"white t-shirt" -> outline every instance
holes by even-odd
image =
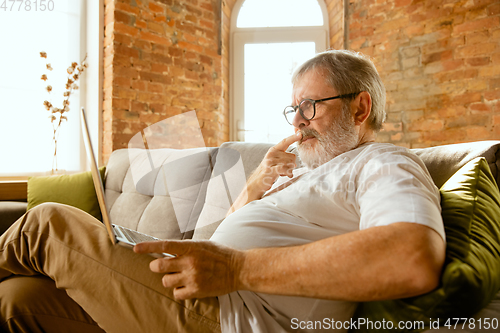
[[[244,206],[226,218],[212,236],[211,240],[239,249],[300,245],[357,230],[399,222],[410,222],[425,225],[435,230],[445,239],[444,228],[440,212],[440,198],[439,193],[422,161],[407,149],[389,144],[368,143],[341,155],[311,171],[299,170],[300,177],[283,189],[265,196]],[[309,298],[273,295],[246,291],[237,291],[219,297],[222,332],[279,332],[296,331],[300,324],[303,328],[308,322],[323,322],[311,331],[318,332],[320,327],[325,329],[333,321],[348,321],[355,311],[356,303]],[[274,188],[284,182],[280,178]]]

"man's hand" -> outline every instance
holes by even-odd
[[[295,142],[299,141],[302,137],[301,131],[297,131],[296,133],[284,139],[276,145],[269,149],[261,163],[249,178],[247,182],[246,187],[238,197],[229,211],[228,215],[251,201],[260,199],[266,191],[268,191],[279,176],[287,176],[291,178],[293,177],[293,170],[296,166],[295,162],[296,158],[295,154],[287,152],[286,151],[289,146]]]
[[[178,299],[201,298],[222,295],[237,290],[239,278],[239,272],[244,260],[244,253],[209,241],[159,241],[155,242],[146,242],[138,244],[133,248],[135,253],[167,253],[176,254],[175,258],[164,258],[153,260],[150,264],[151,271],[164,274],[162,282],[166,288],[172,288],[174,297]]]
[[[292,171],[297,166],[295,162],[296,158],[295,154],[286,152],[289,146],[295,142],[299,141],[302,137],[300,130],[294,134],[284,139],[276,145],[270,148],[266,154],[263,160],[252,176],[260,178],[269,179],[269,182],[265,182],[266,191],[269,189],[279,176],[287,176],[291,178],[293,177]]]

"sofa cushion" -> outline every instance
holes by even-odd
[[[106,197],[112,222],[162,239],[182,239],[191,238],[204,202],[206,194],[206,189],[212,170],[213,159],[217,150],[204,148],[193,149],[125,149],[113,151],[107,166]]]
[[[49,202],[53,202],[65,204],[73,206],[83,210],[100,220],[102,219],[101,213],[98,202],[90,170],[89,172],[66,175],[29,177],[28,181],[27,206],[28,210],[42,203]],[[105,167],[100,167],[101,178],[104,178]]]
[[[240,152],[231,148],[224,147],[224,144],[218,151],[215,165],[207,189],[207,194],[204,205],[194,232],[193,239],[209,239],[215,230],[225,217],[227,212],[243,189],[246,183],[245,169]]]
[[[498,219],[500,215],[500,194],[485,158],[476,158],[469,162],[454,174],[440,189],[443,221],[445,225],[447,242],[446,259],[440,285],[436,290],[421,296],[401,300],[361,303],[355,316],[375,321],[391,321],[395,328],[400,321],[420,320],[428,324],[430,318],[439,319],[443,326],[448,318],[469,318],[485,306],[493,299],[500,288],[500,225]],[[361,329],[357,331],[368,331]]]
[[[251,173],[255,170],[262,160],[267,152],[273,145],[269,143],[257,143],[235,142],[225,142],[219,148],[225,151],[225,156],[227,157],[234,158],[234,154],[229,152],[236,152],[238,153],[245,172],[245,177],[247,180]],[[224,163],[224,156],[217,156],[217,163]]]

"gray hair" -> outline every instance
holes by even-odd
[[[372,101],[372,108],[368,121],[372,130],[379,131],[386,117],[385,108],[386,97],[385,88],[379,75],[372,61],[366,56],[357,52],[345,50],[329,50],[318,54],[301,65],[293,74],[292,81],[294,85],[307,71],[321,69],[326,70],[328,74],[327,83],[337,90],[338,94],[347,94],[365,91],[370,94]],[[356,97],[344,99],[344,104],[348,103]]]

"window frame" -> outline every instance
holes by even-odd
[[[103,67],[104,41],[104,0],[86,0],[86,7],[83,14],[86,22],[86,27],[82,35],[82,44],[84,39],[88,57],[88,63],[93,65],[94,68],[89,67],[86,72],[85,93],[84,102],[90,134],[97,160],[98,165],[102,166],[102,149],[103,127],[102,123],[103,97],[103,78],[104,74]],[[81,170],[90,170],[90,166],[86,152],[82,136],[80,142],[81,162]]]
[[[287,27],[275,27],[241,28],[237,27],[237,20],[241,9],[245,0],[238,0],[235,4],[231,16],[230,39],[230,138],[231,141],[243,141],[244,123],[244,44],[277,43],[302,42],[315,42],[316,48],[316,54],[329,48],[329,21],[327,7],[323,0],[317,0],[323,15],[323,26]]]

